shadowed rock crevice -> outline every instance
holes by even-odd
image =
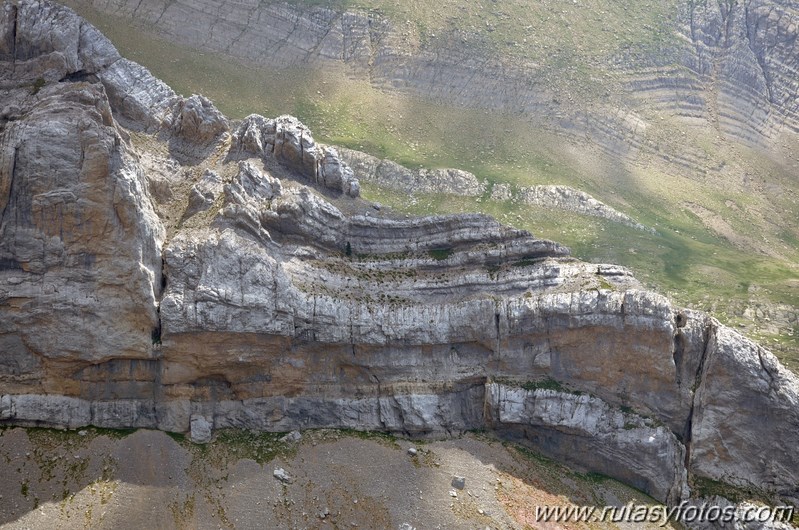
[[[713,339],[714,329],[712,325],[707,325],[703,332],[702,351],[692,383],[691,391],[692,397],[689,414],[686,421],[685,428],[682,439],[685,446],[685,464],[687,469],[691,469],[690,464],[693,430],[694,415],[697,408],[697,404],[701,402],[700,395],[703,389],[702,386],[706,361],[711,352],[711,342]]]

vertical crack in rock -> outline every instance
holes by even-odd
[[[767,65],[765,58],[762,54],[758,53],[756,45],[756,41],[758,26],[756,18],[753,23],[750,17],[750,5],[748,2],[744,8],[744,13],[743,20],[746,36],[748,46],[756,61],[762,75],[769,103],[773,105],[775,102],[772,83],[769,77]]]
[[[694,45],[695,50],[701,69],[701,51],[698,42],[696,31],[696,23],[695,16],[696,4],[694,0],[692,0],[690,6],[689,11],[690,15],[690,19],[689,23],[690,27],[691,40]]]
[[[499,308],[501,302],[497,301],[495,303],[495,312],[494,316],[496,336],[496,341],[495,354],[498,362],[501,356],[501,334],[500,323],[501,317],[500,306]]]
[[[81,19],[78,26],[76,48],[77,65],[78,71],[74,74],[79,74],[83,71],[82,69],[84,61],[83,62],[82,55],[83,37],[85,33],[87,23],[85,20]]]
[[[168,1],[164,4],[164,8],[163,10],[158,17],[157,20],[154,21],[152,25],[153,27],[157,27],[164,16],[168,10],[171,6],[173,2],[169,1]]]
[[[329,22],[323,34],[319,36],[317,40],[306,53],[306,57],[305,60],[309,62],[313,61],[315,56],[317,56],[324,43],[327,38],[333,31],[336,27],[337,24],[341,26],[342,38],[342,42],[344,42],[344,28],[342,20],[343,16],[343,12],[337,12],[333,18]],[[342,61],[346,56],[342,53]]]
[[[758,347],[757,350],[758,359],[761,367],[764,373],[768,376],[769,382],[769,392],[773,389],[775,381],[775,377],[771,370],[767,367],[763,357],[763,350]]]
[[[0,214],[0,235],[4,231],[2,230],[6,215],[6,213],[14,196],[15,175],[18,161],[18,155],[19,147],[15,147],[10,169],[9,180],[10,178],[8,194],[6,199],[6,203],[3,208],[2,214]]]
[[[139,0],[131,15],[131,19],[135,19],[141,6],[144,1],[145,0]]]
[[[684,359],[685,347],[685,337],[682,329],[686,323],[686,316],[682,313],[678,313],[675,317],[675,332],[673,338],[673,349],[672,353],[675,369],[677,387],[682,387],[682,371]]]
[[[13,21],[12,27],[11,44],[12,47],[11,52],[11,57],[12,65],[16,64],[16,43],[18,28],[19,19],[18,14],[19,9],[17,5],[12,5],[11,9]]]
[[[693,429],[693,421],[695,412],[699,406],[701,390],[703,382],[705,366],[711,353],[712,344],[715,339],[715,326],[713,322],[709,322],[704,330],[703,345],[703,349],[694,379],[693,388],[693,397],[687,419],[683,437],[685,449],[685,465],[686,469],[690,469],[690,464]]]
[[[378,422],[384,430],[389,430],[386,420],[383,416],[383,409],[381,397],[382,397],[382,393],[381,382],[379,378],[376,374],[373,373],[369,376],[373,379],[377,386],[376,399],[377,404],[376,405],[377,410]]]
[[[155,301],[156,322],[152,332],[152,343],[155,348],[160,348],[162,332],[161,304],[167,285],[166,261],[163,247],[161,250],[161,271],[159,284],[155,286],[158,290],[154,291]]]
[[[672,355],[674,359],[674,366],[677,382],[677,387],[682,386],[682,375],[681,375],[683,363],[683,358],[685,354],[685,338],[682,333],[682,330],[678,328],[674,333],[674,343]]]
[[[377,77],[375,73],[375,69],[377,64],[377,60],[379,53],[379,48],[381,44],[381,39],[372,15],[367,17],[367,29],[369,41],[369,53],[367,61],[367,72],[369,83],[374,85]]]
[[[726,2],[720,4],[720,10],[724,26],[723,45],[723,50],[725,51],[729,49],[730,45],[730,36],[732,32],[732,27],[734,20],[734,9],[737,1],[726,0]]]

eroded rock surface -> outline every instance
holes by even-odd
[[[487,427],[551,454],[636,485],[661,500],[675,502],[689,493],[686,478],[693,474],[738,485],[753,486],[796,500],[799,469],[799,381],[770,354],[704,314],[674,308],[666,298],[646,291],[624,268],[578,262],[561,246],[479,215],[408,218],[376,211],[356,198],[357,181],[334,149],[317,145],[303,125],[288,116],[270,120],[257,116],[232,124],[201,97],[182,99],[139,66],[118,58],[101,35],[69,10],[44,1],[25,0],[4,7],[3,30],[9,51],[1,57],[3,120],[0,126],[0,381],[0,421],[25,425],[147,427],[189,433],[200,442],[224,426],[276,431],[325,427],[384,430],[415,435],[439,435]],[[25,29],[31,13],[62,32]],[[103,51],[94,62],[80,57],[92,48]]]
[[[445,169],[429,170],[425,169],[411,170],[399,164],[388,159],[379,159],[365,153],[350,149],[340,149],[341,155],[344,159],[353,169],[360,180],[373,181],[385,187],[410,194],[435,193],[441,193],[468,196],[481,196],[485,191],[487,186],[471,173],[456,169]]]
[[[279,162],[332,191],[355,197],[359,196],[359,184],[352,171],[339,156],[337,149],[317,145],[307,128],[298,120],[291,116],[282,116],[275,119],[267,119],[259,115],[250,115],[240,122],[234,132],[229,157],[233,159],[256,157],[267,159],[274,157]]]
[[[494,418],[500,428],[515,427],[515,434],[521,439],[531,439],[547,453],[563,460],[590,467],[607,469],[619,464],[617,477],[658,498],[674,502],[687,496],[686,471],[684,466],[685,448],[666,426],[656,426],[655,422],[610,406],[600,399],[586,394],[576,394],[555,390],[542,389],[528,390],[494,384],[489,387],[489,406],[493,408]]]
[[[412,196],[416,194],[448,194],[469,197],[480,197],[489,189],[489,184],[478,179],[474,174],[459,169],[412,170],[388,159],[382,159],[351,149],[339,149],[341,156],[352,169],[359,180],[373,182],[384,188],[403,192]],[[654,231],[624,214],[605,204],[586,193],[567,186],[557,185],[542,185],[527,187],[518,187],[503,183],[493,183],[490,187],[492,199],[502,201],[518,201],[545,208],[570,211],[580,214],[603,218],[641,230]]]

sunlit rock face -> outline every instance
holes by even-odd
[[[398,217],[357,198],[358,180],[334,148],[318,145],[297,119],[252,117],[231,123],[206,98],[178,96],[137,64],[121,58],[100,33],[69,10],[49,2],[24,0],[3,6],[0,117],[0,421],[25,425],[143,427],[194,433],[205,442],[208,428],[238,427],[274,431],[328,427],[383,430],[412,435],[443,435],[485,427],[553,456],[620,479],[670,503],[689,495],[688,474],[764,488],[795,499],[799,472],[799,382],[771,354],[703,314],[673,307],[666,298],[644,290],[624,268],[578,262],[560,245],[505,226],[484,215]]]

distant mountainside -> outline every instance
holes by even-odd
[[[796,83],[797,49],[797,3],[789,1],[673,1],[646,4],[593,1],[543,2],[448,2],[434,8],[419,8],[409,2],[356,1],[327,3],[238,1],[217,2],[149,0],[135,1],[88,0],[74,3],[130,19],[132,24],[153,30],[196,49],[218,52],[271,67],[347,65],[378,87],[391,91],[408,91],[448,103],[530,114],[578,135],[589,134],[595,143],[615,152],[647,147],[638,128],[647,121],[637,113],[658,111],[685,118],[702,120],[724,135],[753,146],[779,143],[782,134],[799,132],[799,88]]]

